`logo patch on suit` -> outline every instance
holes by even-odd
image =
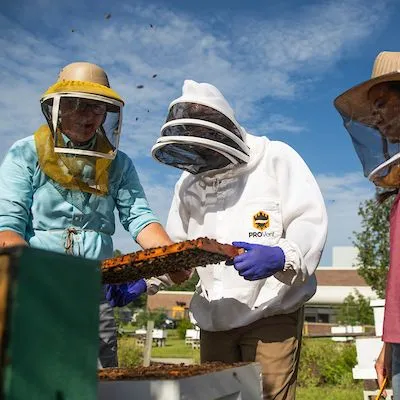
[[[253,226],[260,231],[264,231],[266,229],[270,226],[270,223],[269,214],[263,211],[260,211],[254,215],[253,216]]]

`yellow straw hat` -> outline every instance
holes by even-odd
[[[65,93],[78,92],[98,95],[117,100],[124,103],[121,97],[117,92],[110,88],[109,80],[104,70],[95,64],[84,62],[76,62],[68,65],[60,71],[57,82],[54,84],[43,94],[42,99],[57,93]]]

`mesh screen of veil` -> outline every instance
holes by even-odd
[[[197,119],[211,122],[223,127],[237,136],[237,137],[242,138],[241,130],[233,123],[234,122],[222,113],[210,107],[201,104],[186,102],[182,103],[178,103],[172,106],[169,111],[166,121],[167,122],[179,119]]]
[[[41,104],[43,113],[54,136],[55,151],[60,152],[91,155],[97,157],[114,158],[118,148],[120,135],[122,107],[117,101],[112,100],[76,97],[69,95],[59,95],[59,103],[55,103],[55,99],[51,97],[44,100]],[[75,137],[77,138],[83,136],[84,145],[73,143]],[[53,125],[56,119],[56,127]],[[96,143],[96,138],[100,139]],[[92,133],[88,132],[92,129]],[[59,104],[58,107],[54,104]]]
[[[217,131],[211,128],[205,126],[201,126],[192,124],[185,124],[183,125],[173,125],[165,127],[162,131],[162,136],[178,136],[195,137],[212,140],[213,141],[227,145],[242,152],[243,151],[240,145],[223,133]]]
[[[350,119],[344,116],[344,125],[351,137],[355,149],[364,169],[364,174],[367,178],[371,172],[400,152],[400,142],[394,143],[389,141],[375,128]]]
[[[187,171],[193,174],[196,174],[211,170],[223,168],[230,164],[229,160],[218,152],[202,146],[184,143],[175,143],[173,144],[166,144],[155,152],[154,156],[161,162]]]

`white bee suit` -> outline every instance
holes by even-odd
[[[209,331],[221,331],[247,325],[259,319],[273,315],[289,313],[296,310],[312,297],[316,289],[316,280],[314,274],[320,259],[327,235],[327,214],[320,190],[311,172],[300,156],[289,146],[281,142],[269,140],[265,137],[259,137],[246,133],[246,143],[250,149],[249,163],[219,172],[212,172],[195,175],[184,172],[176,185],[166,228],[172,240],[179,241],[206,236],[222,243],[241,241],[281,247],[286,259],[284,270],[267,279],[249,281],[242,278],[234,268],[223,263],[197,268],[200,281],[191,303],[191,310],[201,329]]]

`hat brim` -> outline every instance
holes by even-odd
[[[52,94],[61,93],[65,92],[68,93],[80,92],[90,94],[94,94],[107,97],[118,101],[124,104],[124,102],[120,95],[112,89],[106,86],[97,83],[84,81],[71,81],[63,80],[57,82],[53,85],[43,94],[42,98]]]
[[[351,119],[359,121],[366,120],[371,114],[371,105],[368,96],[369,90],[375,85],[386,82],[396,82],[400,81],[400,72],[394,72],[382,75],[368,80],[351,88],[340,95],[334,100],[334,105],[341,114]]]

